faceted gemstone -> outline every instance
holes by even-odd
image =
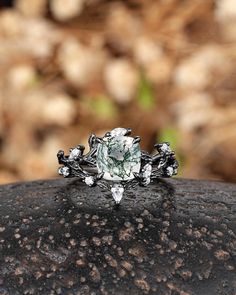
[[[127,133],[127,129],[118,127],[118,128],[113,129],[110,133],[112,137],[119,136],[123,136]]]
[[[86,176],[84,180],[85,182],[88,186],[92,186],[94,184],[94,180],[92,176],[87,176],[87,178]]]
[[[99,173],[104,173],[103,178],[107,180],[119,181],[124,180],[129,180],[134,178],[134,173],[139,173],[141,164],[141,153],[139,143],[133,143],[134,138],[126,136],[117,136],[108,138],[102,143],[98,144],[97,157],[97,167]]]
[[[143,175],[145,178],[149,178],[151,176],[152,168],[151,164],[146,164],[143,168],[142,170],[143,174]]]
[[[168,176],[172,176],[174,174],[174,170],[173,167],[169,166],[170,167],[167,167],[166,171],[167,169],[167,174]]]
[[[171,150],[168,144],[167,143],[163,143],[160,148],[160,149],[163,153],[167,153],[171,152]]]
[[[114,184],[112,188],[111,189],[112,194],[114,201],[115,199],[116,204],[119,204],[123,196],[124,191],[124,187],[120,184]]]
[[[74,160],[78,158],[81,154],[81,151],[77,148],[75,148],[71,150],[69,157],[70,160]]]
[[[142,168],[142,172],[144,179],[143,185],[144,183],[144,185],[148,185],[150,183],[151,179],[152,168],[151,164],[147,164]]]
[[[65,177],[69,176],[70,172],[70,169],[68,167],[62,166],[64,167],[60,167],[58,171],[60,175],[63,175]]]

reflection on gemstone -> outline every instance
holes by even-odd
[[[119,181],[124,180],[129,180],[134,178],[134,173],[139,173],[141,164],[141,153],[139,143],[133,143],[134,138],[126,136],[115,136],[108,139],[102,143],[98,144],[97,157],[97,163],[98,173],[103,172],[104,174],[103,178],[107,180]]]

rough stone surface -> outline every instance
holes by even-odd
[[[115,206],[111,195],[97,187],[91,188],[73,179],[59,179],[61,180],[41,181],[0,186],[0,294],[16,295],[29,294],[64,294],[68,295],[81,294],[102,294],[137,295],[141,294],[176,295],[234,295],[236,291],[236,185],[217,182],[184,180],[176,179],[164,181],[160,180],[146,188],[139,188],[129,192],[125,195],[120,206]]]

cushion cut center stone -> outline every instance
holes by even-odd
[[[108,138],[102,143],[98,144],[97,155],[97,167],[99,173],[104,173],[103,178],[107,180],[120,181],[125,180],[129,180],[134,178],[134,173],[139,173],[141,164],[141,153],[139,143],[133,143],[134,138],[126,136],[118,136],[114,137]]]

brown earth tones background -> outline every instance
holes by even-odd
[[[115,127],[132,127],[134,135],[140,135],[142,139],[142,148],[152,152],[155,141],[170,141],[181,164],[180,177],[221,179],[236,182],[236,9],[235,0],[138,0],[116,1],[94,0],[26,0],[6,1],[0,0],[0,183],[53,177],[57,175],[57,163],[56,154],[59,149],[67,150],[79,143],[86,145],[88,136],[91,132],[101,135],[108,130]]]

